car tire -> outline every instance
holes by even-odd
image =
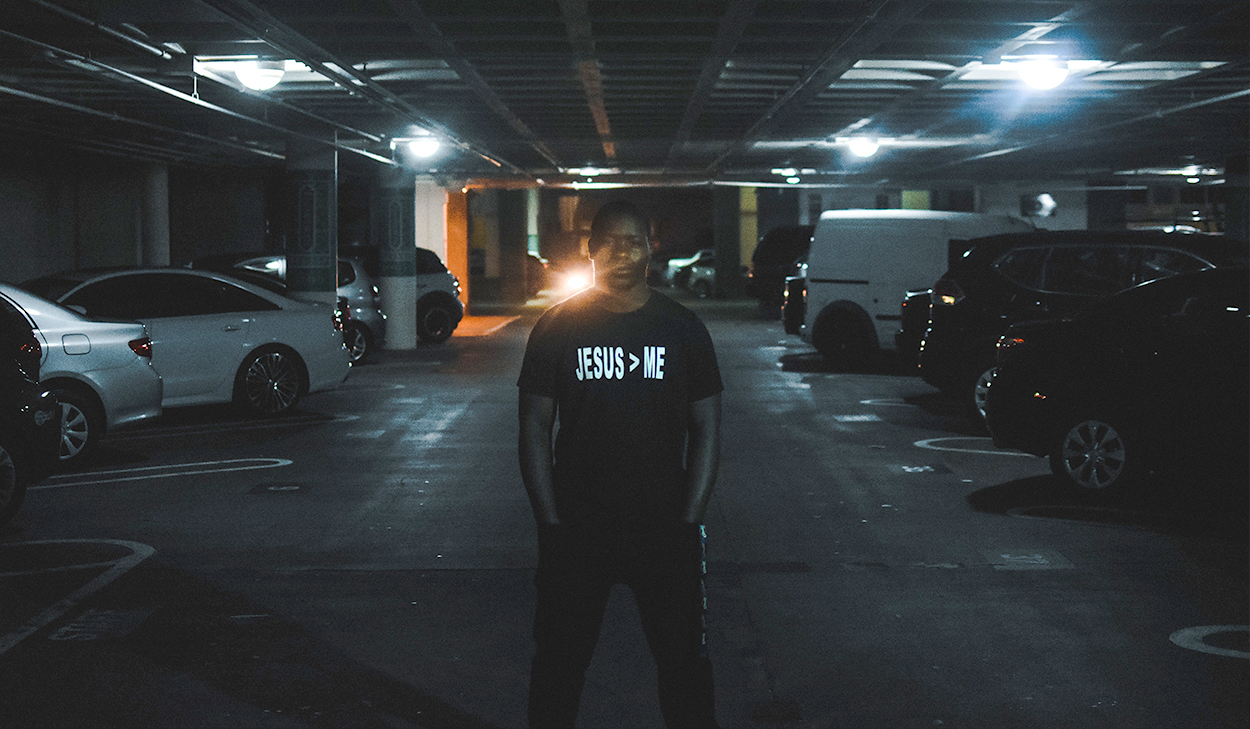
[[[978,424],[983,425],[986,421],[985,407],[991,380],[996,367],[991,366],[981,371],[971,388],[969,395],[971,399],[971,409]]]
[[[348,325],[344,332],[344,340],[353,364],[361,363],[373,354],[374,340],[368,328],[358,323],[353,323]]]
[[[862,323],[848,310],[835,310],[822,313],[818,318],[813,327],[812,341],[818,351],[831,366],[842,368],[858,365],[867,361],[876,348],[871,345]]]
[[[52,389],[53,396],[60,402],[61,412],[61,444],[59,454],[59,460],[62,465],[80,464],[86,461],[94,451],[105,427],[105,420],[102,410],[93,398],[80,390],[72,387],[58,387]]]
[[[1136,440],[1113,421],[1101,417],[1091,416],[1072,420],[1070,427],[1059,433],[1049,458],[1052,472],[1070,486],[1081,492],[1098,497],[1110,496],[1121,492],[1143,473],[1142,460]]]
[[[434,344],[445,342],[452,334],[455,328],[455,320],[454,315],[450,308],[438,302],[419,303],[417,309],[417,336],[423,342]]]
[[[308,383],[303,364],[291,349],[276,347],[265,347],[254,352],[247,357],[237,372],[235,384],[235,401],[253,414],[265,417],[280,415],[293,409],[307,391]]]
[[[14,516],[23,503],[26,493],[26,486],[13,459],[7,444],[0,442],[0,526],[5,523]]]
[[[708,298],[711,294],[711,287],[707,281],[703,280],[699,280],[691,284],[690,291],[696,296],[700,298]]]

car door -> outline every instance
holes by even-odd
[[[229,294],[238,287],[212,278],[172,272],[143,272],[110,277],[92,282],[69,294],[62,304],[83,306],[88,316],[139,320],[147,326],[153,349],[152,364],[164,380],[163,407],[224,399],[219,394],[233,378],[235,368],[242,359],[250,317]]]

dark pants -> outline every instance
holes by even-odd
[[[638,606],[642,627],[657,667],[661,711],[668,729],[715,729],[713,677],[706,644],[703,542],[701,526],[683,525],[661,535],[630,534],[564,525],[539,528],[539,565],[536,577],[537,605],[534,626],[536,652],[532,668],[528,713],[530,729],[573,729],[587,670],[596,646],[611,587],[622,583],[632,590]]]

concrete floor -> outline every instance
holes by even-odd
[[[18,727],[523,727],[536,540],[515,461],[515,381],[526,336],[540,306],[475,316],[445,345],[381,354],[336,391],[309,396],[296,414],[272,422],[241,419],[231,408],[189,408],[107,440],[96,463],[33,489],[19,517],[0,530],[0,725]],[[1061,491],[1040,459],[996,450],[959,408],[886,358],[857,372],[832,372],[800,341],[758,317],[753,303],[685,300],[710,326],[726,383],[722,473],[709,515],[709,629],[723,727],[881,728],[1246,727],[1250,721],[1250,563],[1244,498],[1218,495],[1203,481],[1163,483],[1117,503],[1097,506]],[[653,671],[628,591],[615,592],[585,693],[579,727],[601,729],[660,727]]]

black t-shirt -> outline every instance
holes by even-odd
[[[614,313],[596,304],[597,295],[592,289],[552,307],[539,319],[530,336],[518,385],[525,392],[553,398],[557,402],[558,428],[555,446],[554,483],[557,512],[562,522],[594,524],[633,531],[660,531],[680,522],[686,498],[685,459],[689,404],[719,393],[723,388],[711,338],[697,315],[654,290],[646,304],[634,312]]]

